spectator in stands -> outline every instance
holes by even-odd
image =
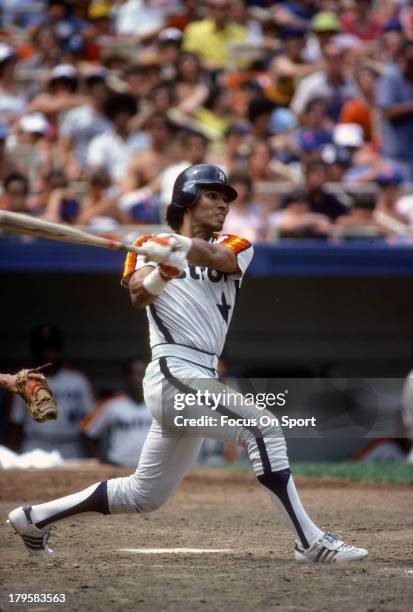
[[[104,112],[112,126],[100,135],[94,137],[90,142],[87,154],[87,164],[90,169],[101,169],[106,171],[114,182],[121,179],[134,153],[147,149],[150,143],[149,135],[139,131],[133,132],[130,128],[130,121],[137,111],[136,99],[131,95],[124,93],[113,93],[106,99],[104,106]]]
[[[67,0],[48,0],[48,7],[42,23],[52,28],[54,33],[57,38],[60,49],[63,52],[68,50],[75,37],[81,37],[82,33],[86,26],[86,22],[78,17],[71,11]]]
[[[195,113],[205,102],[209,94],[208,87],[208,81],[204,71],[202,70],[200,60],[196,54],[188,52],[182,52],[179,56],[177,60],[176,70],[175,89],[177,100],[176,104],[178,109],[184,113],[191,115]]]
[[[49,137],[50,131],[50,127],[45,116],[40,113],[30,113],[22,116],[15,125],[14,130],[7,140],[7,147],[8,151],[17,157],[22,156],[21,165],[25,167],[25,171],[31,176],[35,174],[46,174],[52,169],[53,163],[53,155],[52,144]]]
[[[220,166],[228,174],[237,168],[246,167],[247,158],[249,153],[249,143],[250,133],[247,123],[232,123],[224,134],[223,150],[216,152],[210,152],[208,159],[210,162]]]
[[[267,220],[266,215],[262,208],[256,203],[252,201],[252,184],[247,172],[243,171],[233,171],[229,176],[229,182],[235,188],[238,193],[237,199],[231,203],[223,228],[223,232],[237,235],[241,235],[253,243],[263,241],[267,238]]]
[[[75,223],[80,211],[80,203],[79,199],[73,191],[68,182],[66,175],[60,170],[52,170],[47,177],[48,188],[47,192],[47,200],[45,209],[42,211],[44,219],[55,222],[60,222]]]
[[[63,340],[61,332],[54,326],[50,324],[43,324],[32,330],[30,338],[30,347],[33,359],[33,366],[49,363],[53,364],[43,371],[57,401],[59,411],[57,420],[37,424],[29,415],[23,399],[15,394],[13,398],[11,414],[11,422],[15,425],[13,435],[13,446],[21,452],[27,452],[38,448],[47,451],[58,450],[65,459],[84,457],[84,452],[81,438],[80,421],[91,411],[93,404],[93,394],[88,380],[85,375],[78,371],[69,368],[63,364]]]
[[[322,10],[315,14],[311,20],[310,25],[311,31],[314,35],[310,40],[309,48],[306,49],[306,57],[311,61],[321,60],[323,55],[324,50],[334,39],[341,31],[341,24],[335,12],[334,13],[335,7],[330,7],[334,10],[331,10],[328,6],[326,10]]]
[[[309,101],[315,98],[322,98],[326,100],[327,104],[326,112],[332,121],[337,121],[342,107],[347,100],[358,96],[358,90],[352,78],[346,75],[345,70],[345,52],[334,43],[329,43],[324,49],[323,56],[326,66],[323,70],[302,79],[298,85],[291,103],[291,108],[296,115],[300,117]]]
[[[398,56],[398,65],[390,72],[383,74],[377,82],[376,95],[376,104],[381,112],[381,152],[384,157],[389,159],[401,172],[405,181],[413,181],[413,162],[411,154],[413,143],[413,41],[407,41],[402,48]]]
[[[4,209],[9,211],[23,213],[28,213],[27,200],[29,192],[29,181],[23,174],[17,173],[13,173],[6,176],[3,185],[3,194],[0,199],[0,209]]]
[[[385,164],[377,176],[377,182],[379,186],[379,192],[373,216],[375,221],[379,223],[388,230],[396,234],[403,234],[407,232],[409,225],[409,217],[398,208],[398,203],[400,199],[400,186],[403,180],[403,176],[400,170],[396,167],[389,164]]]
[[[269,233],[276,237],[299,238],[323,238],[327,237],[331,229],[332,224],[329,218],[324,214],[317,212],[312,212],[308,202],[309,198],[307,192],[296,190],[287,195],[284,199],[281,210],[274,212],[271,216],[269,222]]]
[[[332,193],[328,192],[324,186],[327,176],[325,164],[321,161],[307,164],[305,172],[305,183],[307,194],[306,198],[310,212],[322,214],[332,221],[347,213],[347,207]]]
[[[38,26],[34,31],[31,38],[31,54],[26,60],[22,62],[22,67],[26,69],[39,70],[50,70],[60,63],[60,52],[57,37],[52,26],[44,24]]]
[[[26,109],[26,101],[23,95],[18,92],[15,77],[15,70],[17,61],[17,57],[13,48],[1,42],[0,43],[0,121],[10,123],[14,121]]]
[[[70,64],[60,64],[51,70],[49,81],[46,86],[46,90],[38,94],[30,103],[28,107],[28,112],[39,112],[44,114],[53,128],[56,138],[58,134],[58,122],[60,113],[88,103],[89,101],[87,96],[77,93],[79,79],[79,75],[76,69]]]
[[[12,173],[19,172],[21,170],[17,161],[13,155],[6,150],[6,142],[8,138],[9,134],[9,130],[8,126],[4,123],[0,123],[0,181],[4,181],[6,177]]]
[[[357,2],[352,2],[349,9],[344,12],[341,17],[341,22],[343,31],[356,37],[365,42],[373,42],[379,39],[383,30],[383,25],[381,19],[373,12],[372,5],[372,0],[357,0]]]
[[[108,94],[108,89],[106,83],[106,72],[102,67],[89,70],[85,77],[85,93],[89,96],[88,103],[70,110],[65,116],[61,124],[59,132],[60,157],[62,166],[70,180],[80,180],[86,172],[87,156],[89,144],[92,139],[110,129],[111,124],[108,118],[104,115],[103,110]]]
[[[143,126],[145,133],[150,139],[150,146],[143,151],[139,152],[132,156],[129,163],[124,170],[120,183],[120,193],[127,194],[144,187],[148,189],[153,193],[159,193],[159,177],[162,171],[174,160],[175,144],[172,139],[173,127],[168,121],[163,113],[156,112],[151,115]]]
[[[267,140],[257,140],[252,143],[248,157],[247,165],[252,184],[264,182],[268,182],[276,180],[279,176],[276,170],[274,170],[271,163],[272,159],[272,152],[271,147]]]
[[[178,175],[189,166],[195,164],[205,163],[206,159],[208,144],[208,140],[206,136],[198,132],[183,130],[179,135],[180,153],[179,160],[166,167],[163,171],[160,177],[160,197],[162,206],[166,206],[170,204],[172,196],[173,186]]]
[[[296,86],[298,80],[322,69],[324,63],[320,61],[310,62],[306,61],[303,54],[306,41],[306,29],[292,26],[286,26],[280,30],[280,37],[283,43],[281,49],[275,56],[271,63],[271,72],[273,79],[273,86],[271,89],[271,99],[278,104],[284,106],[288,106],[293,98]]]
[[[259,139],[267,139],[271,136],[270,125],[271,116],[275,106],[273,102],[263,95],[259,95],[252,98],[248,105],[247,118],[250,126],[252,137]]]
[[[157,41],[157,46],[159,53],[161,68],[160,76],[162,80],[175,80],[177,73],[177,65],[181,50],[183,38],[181,30],[171,27],[163,30],[159,33]]]
[[[367,67],[359,67],[354,75],[359,89],[359,93],[357,97],[347,100],[342,107],[339,119],[339,123],[344,123],[359,124],[363,130],[363,137],[365,142],[371,143],[374,138],[374,119],[375,91],[377,76],[376,72],[372,69]]]
[[[198,109],[194,114],[202,130],[209,135],[212,140],[221,140],[225,132],[228,128],[231,122],[232,116],[232,95],[228,88],[223,87],[219,85],[215,85],[210,88],[208,96],[203,106]]]
[[[152,417],[147,409],[143,398],[142,383],[145,371],[146,365],[141,359],[133,358],[123,366],[123,374],[125,382],[124,391],[115,394],[108,398],[97,403],[93,412],[82,421],[82,430],[85,435],[100,442],[101,455],[105,462],[121,466],[137,466],[143,445],[152,422]]]
[[[228,47],[230,42],[246,42],[247,38],[247,29],[243,26],[230,19],[231,0],[209,0],[207,17],[201,20],[188,24],[185,29],[184,34],[184,49],[195,53],[199,55],[205,68],[212,70],[217,69],[222,69],[228,61]]]
[[[120,213],[110,189],[112,184],[109,175],[103,170],[97,170],[86,176],[88,187],[88,191],[81,200],[78,215],[75,220],[76,224],[84,225],[88,225],[93,229],[100,231],[108,229],[110,231],[116,228],[117,222],[126,221]]]
[[[149,0],[127,0],[118,7],[116,12],[115,25],[116,34],[132,36],[139,42],[143,42],[153,40],[165,26],[165,15],[162,8]]]

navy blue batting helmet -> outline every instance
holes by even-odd
[[[179,208],[188,208],[194,206],[199,197],[199,187],[208,186],[224,194],[228,202],[235,200],[238,195],[236,190],[228,184],[226,175],[220,167],[209,164],[197,164],[189,167],[179,174],[174,185],[172,197],[172,204]]]

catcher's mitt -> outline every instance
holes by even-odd
[[[33,369],[23,369],[18,372],[16,376],[16,385],[19,393],[26,402],[29,414],[37,422],[44,422],[52,419],[56,419],[58,415],[57,404],[52,392],[48,386],[46,379],[40,380],[37,378],[30,378],[31,373],[37,372],[51,364],[49,364]]]

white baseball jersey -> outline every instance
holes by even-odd
[[[92,438],[100,438],[106,435],[107,448],[106,455],[109,461],[118,465],[135,466],[139,459],[143,445],[152,422],[152,418],[144,403],[138,403],[125,394],[121,393],[99,403],[93,413],[83,420],[82,429],[85,434]]]
[[[94,401],[92,390],[88,380],[81,372],[67,368],[61,368],[56,374],[47,377],[49,385],[55,396],[58,406],[58,418],[44,423],[37,423],[29,416],[24,400],[16,394],[13,398],[11,417],[13,423],[21,424],[23,429],[23,440],[22,453],[38,448],[48,451],[58,450],[64,458],[75,458],[84,456],[81,440],[80,422],[92,409]]]
[[[215,234],[209,241],[214,244],[221,244],[229,248],[236,254],[240,271],[232,274],[194,265],[188,265],[180,276],[170,281],[162,292],[147,309],[149,324],[151,349],[162,344],[174,344],[198,349],[217,356],[221,355],[243,276],[253,256],[253,246],[245,239],[235,235]],[[144,257],[129,253],[126,260],[122,283],[126,285],[129,278],[133,272],[147,265],[155,266],[158,264],[145,262]],[[146,234],[134,242],[135,246],[140,246],[151,237]]]

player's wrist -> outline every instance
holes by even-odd
[[[156,296],[160,295],[167,284],[171,279],[162,274],[161,270],[158,268],[156,268],[146,276],[143,281],[143,286],[147,292],[151,294]]]

